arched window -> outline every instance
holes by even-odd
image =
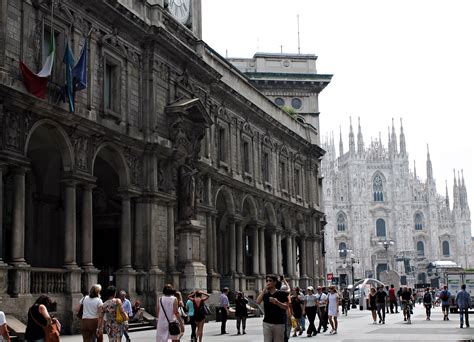
[[[449,256],[450,254],[450,249],[449,242],[447,241],[443,241],[442,246],[443,257],[444,256]]]
[[[374,201],[377,202],[382,202],[384,201],[383,186],[383,182],[382,178],[380,174],[378,174],[374,177],[373,182],[373,193]]]
[[[415,230],[422,230],[423,228],[423,218],[422,214],[418,213],[416,213],[415,218]]]
[[[416,247],[417,251],[417,255],[420,256],[424,256],[424,243],[422,241],[418,241]]]
[[[342,257],[346,257],[347,255],[347,246],[345,242],[340,242],[339,245],[339,256]]]
[[[337,219],[337,230],[340,231],[345,231],[346,229],[346,222],[345,215],[343,213],[339,213]]]
[[[376,236],[379,237],[386,237],[386,230],[385,221],[382,219],[378,219],[376,222]]]

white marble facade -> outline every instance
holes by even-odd
[[[447,188],[444,196],[437,193],[430,155],[428,150],[426,164],[427,174],[422,177],[409,167],[408,153],[402,123],[397,134],[393,123],[388,138],[388,147],[383,144],[380,137],[365,145],[360,120],[355,134],[351,121],[349,129],[349,149],[345,150],[341,133],[337,148],[334,136],[329,137],[323,145],[327,152],[322,163],[324,209],[327,219],[325,236],[327,271],[348,284],[352,283],[351,256],[354,261],[354,278],[358,279],[370,276],[378,277],[385,269],[394,270],[409,284],[428,283],[437,276],[426,268],[430,262],[441,260],[449,260],[464,268],[472,267],[471,221],[464,176],[461,172],[454,172],[454,191],[450,197]],[[338,252],[345,249],[350,250],[348,253]]]

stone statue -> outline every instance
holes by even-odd
[[[194,218],[195,214],[196,198],[196,181],[195,176],[198,172],[198,170],[194,169],[189,159],[187,159],[185,163],[180,166],[178,172],[178,219],[181,221],[189,221]]]

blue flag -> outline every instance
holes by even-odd
[[[87,55],[88,37],[86,37],[84,44],[81,51],[81,54],[78,61],[72,70],[74,91],[79,91],[87,88]]]
[[[74,57],[68,40],[66,44],[65,51],[63,61],[66,65],[66,84],[64,88],[65,95],[68,97],[69,103],[69,110],[71,113],[74,112],[74,99],[73,78],[73,74],[72,72],[74,64]]]

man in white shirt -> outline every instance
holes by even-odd
[[[323,332],[326,332],[328,323],[328,319],[327,306],[328,299],[327,294],[323,292],[323,288],[320,286],[318,286],[316,296],[319,302],[319,306],[318,313],[319,323],[317,331],[319,334],[321,331],[321,327],[323,328]]]

